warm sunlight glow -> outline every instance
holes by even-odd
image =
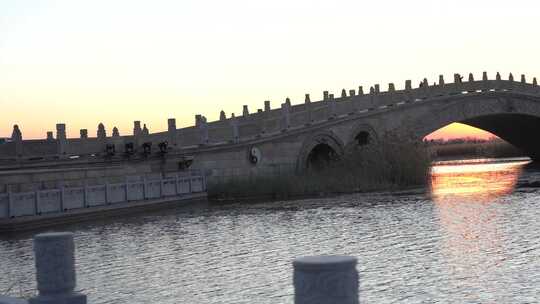
[[[439,139],[448,140],[461,138],[482,139],[486,140],[491,139],[497,138],[498,137],[488,132],[474,127],[459,123],[452,123],[426,136],[426,139],[430,140],[433,139]]]

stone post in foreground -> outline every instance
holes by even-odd
[[[293,262],[294,272],[293,277],[295,292],[295,304],[358,304],[358,273],[356,269],[357,258],[349,256],[310,256],[297,258]]]
[[[28,300],[30,304],[87,304],[86,295],[76,293],[74,290],[76,283],[73,234],[65,232],[58,232],[56,233],[47,233],[39,234],[34,237],[34,247],[36,270],[37,287],[39,291],[39,295]]]

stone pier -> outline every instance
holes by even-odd
[[[75,248],[72,233],[64,232],[57,232],[55,233],[46,233],[36,235],[34,239],[34,246],[36,270],[37,287],[39,291],[39,295],[28,300],[30,304],[87,304],[87,296],[74,291],[76,284],[75,259]]]
[[[293,263],[294,270],[293,279],[295,291],[295,304],[359,304],[358,273],[356,269],[357,258],[349,256],[309,256],[295,259]]]

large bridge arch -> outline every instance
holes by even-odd
[[[328,162],[334,158],[338,158],[344,155],[345,146],[341,139],[331,131],[320,131],[307,137],[304,141],[298,157],[296,167],[298,172],[305,172],[308,168],[319,165],[316,162]]]
[[[540,100],[528,96],[496,97],[488,98],[479,96],[464,97],[457,101],[432,103],[428,112],[418,116],[413,122],[414,136],[419,140],[439,129],[454,122],[459,122],[490,132],[525,152],[530,157],[534,159],[540,159],[540,142],[536,138],[540,132]]]

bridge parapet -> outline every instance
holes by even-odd
[[[443,76],[439,76],[438,82],[430,85],[427,79],[423,80],[418,87],[413,88],[410,80],[406,80],[404,89],[397,90],[394,83],[389,83],[387,91],[381,91],[378,84],[374,85],[368,94],[364,94],[362,85],[358,87],[358,91],[342,89],[340,97],[336,97],[327,91],[323,92],[323,100],[313,101],[308,93],[303,103],[292,105],[289,98],[278,108],[272,109],[269,101],[264,101],[264,110],[249,113],[248,106],[243,107],[243,116],[227,118],[223,113],[217,121],[209,122],[202,116],[197,117],[196,127],[177,128],[175,119],[169,119],[167,131],[154,133],[142,130],[140,121],[135,121],[133,135],[120,136],[117,132],[112,136],[107,136],[105,126],[100,123],[95,138],[89,138],[86,129],[81,130],[81,138],[66,138],[66,124],[58,124],[56,138],[49,137],[45,140],[23,140],[22,133],[18,126],[14,126],[11,142],[0,144],[0,160],[9,161],[30,161],[44,159],[70,159],[74,157],[107,157],[106,149],[107,145],[114,145],[116,153],[123,153],[127,144],[133,144],[136,153],[146,141],[156,147],[163,142],[169,142],[168,150],[179,150],[192,149],[202,146],[229,145],[260,138],[267,138],[287,132],[333,120],[337,121],[341,118],[355,114],[381,110],[416,102],[465,94],[482,94],[494,91],[510,91],[518,94],[540,96],[540,88],[535,77],[529,84],[525,75],[520,75],[519,81],[514,81],[513,75],[509,73],[508,80],[503,80],[500,74],[496,74],[495,79],[489,79],[487,73],[483,72],[481,80],[475,80],[472,72],[465,81],[460,74],[455,74],[453,83],[445,83]]]

